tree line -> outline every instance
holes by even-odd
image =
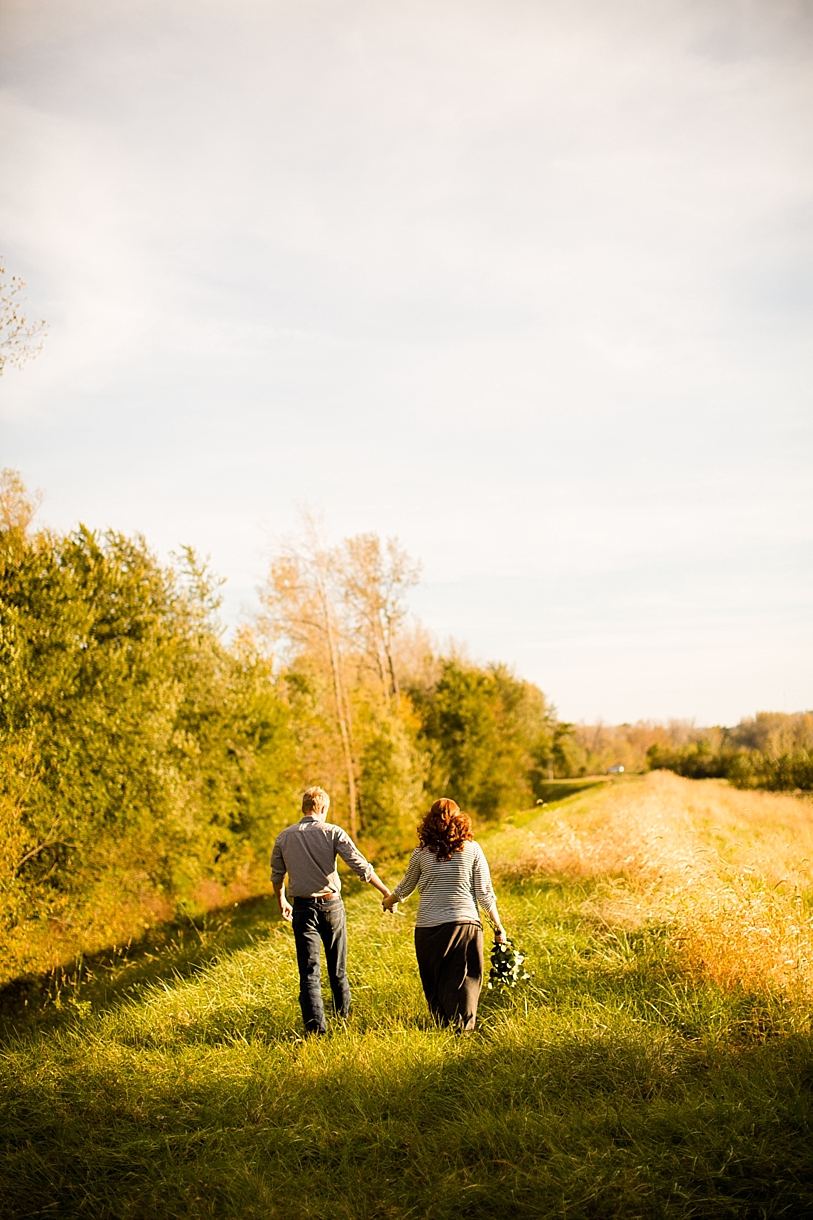
[[[813,712],[790,713],[760,712],[732,726],[699,727],[690,721],[673,720],[665,724],[649,721],[616,725],[597,724],[559,725],[562,741],[557,774],[575,776],[601,773],[620,763],[627,771],[640,772],[651,769],[670,769],[691,779],[724,778],[739,788],[762,788],[779,791],[813,790]]]
[[[301,789],[317,781],[331,791],[335,819],[344,823],[376,857],[407,847],[426,799],[448,792],[481,820],[532,804],[561,758],[560,723],[541,691],[500,665],[478,665],[456,653],[440,654],[420,625],[407,621],[407,599],[419,569],[396,540],[365,533],[329,547],[309,518],[297,538],[279,545],[271,560],[258,616],[228,639],[218,618],[220,583],[191,549],[182,549],[170,563],[161,563],[143,538],[79,528],[65,534],[34,526],[37,503],[16,472],[5,471],[0,482],[0,931],[8,973],[32,967],[54,954],[97,948],[129,938],[157,921],[199,911],[266,888],[268,851],[278,829],[295,815]]]
[[[762,712],[739,722],[734,728],[717,727],[696,732],[690,741],[677,745],[653,744],[646,754],[650,769],[669,769],[690,778],[725,778],[737,787],[745,789],[759,788],[776,791],[813,791],[813,712],[791,713]]]
[[[420,570],[396,540],[365,533],[328,546],[313,518],[272,554],[256,617],[228,639],[218,618],[221,584],[189,547],[162,564],[143,538],[79,528],[66,534],[34,526],[37,503],[15,471],[0,477],[0,935],[7,972],[24,969],[68,948],[85,950],[119,942],[162,920],[200,911],[266,888],[268,851],[278,829],[295,815],[301,790],[316,781],[332,792],[332,814],[380,861],[411,844],[417,817],[428,799],[450,794],[479,820],[494,819],[545,798],[551,779],[601,772],[621,762],[631,771],[664,766],[693,777],[724,776],[739,786],[813,788],[813,716],[760,715],[732,729],[697,730],[687,725],[576,726],[562,722],[540,689],[499,664],[478,665],[456,651],[438,651],[421,625],[408,618],[408,597]]]

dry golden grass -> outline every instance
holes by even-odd
[[[813,803],[793,797],[733,790],[722,781],[690,781],[666,772],[653,772],[640,781],[617,785],[560,810],[536,833],[534,845],[509,871],[523,876],[545,873],[600,882],[584,911],[612,925],[634,927],[657,922],[673,925],[676,945],[689,970],[725,984],[775,991],[791,1000],[813,1000]]]

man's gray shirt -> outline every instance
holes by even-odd
[[[329,892],[340,893],[341,882],[336,869],[336,859],[338,854],[356,875],[366,882],[375,870],[359,851],[347,833],[337,825],[321,821],[306,814],[297,824],[285,828],[276,838],[271,857],[271,879],[273,884],[281,884],[288,872],[288,896],[293,897],[308,897]]]

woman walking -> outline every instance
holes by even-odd
[[[420,899],[415,931],[415,948],[422,985],[431,1014],[440,1025],[452,1025],[457,1032],[474,1030],[483,974],[483,932],[478,913],[478,902],[494,926],[496,942],[504,943],[507,938],[499,917],[485,854],[473,838],[470,821],[453,800],[443,798],[435,802],[418,827],[419,846],[413,853],[404,877],[382,904],[388,911],[418,888]]]

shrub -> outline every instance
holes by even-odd
[[[83,948],[133,933],[138,927],[197,899],[203,885],[245,885],[259,855],[264,855],[282,795],[289,793],[294,750],[286,708],[276,694],[269,667],[244,636],[232,648],[222,644],[215,619],[216,587],[190,551],[177,567],[161,566],[142,540],[110,532],[100,536],[82,527],[70,535],[32,534],[12,523],[0,532],[0,858],[0,912],[6,942],[36,956],[36,944],[64,937]]]
[[[704,741],[698,741],[675,751],[655,744],[646,752],[649,770],[667,769],[688,778],[727,778],[735,786],[742,789],[758,788],[775,791],[813,790],[813,750],[802,747],[773,756],[758,750],[712,751]]]
[[[450,795],[464,808],[488,819],[532,803],[536,784],[543,781],[554,745],[553,718],[542,693],[533,684],[519,680],[504,666],[477,667],[453,657],[442,661],[438,678],[431,687],[410,692],[422,721],[420,737],[430,752],[429,785],[433,796]]]
[[[730,762],[730,757],[722,753],[715,753],[706,741],[700,740],[678,749],[669,749],[657,744],[652,745],[647,752],[648,770],[666,769],[688,778],[700,779],[711,778],[725,778]]]

